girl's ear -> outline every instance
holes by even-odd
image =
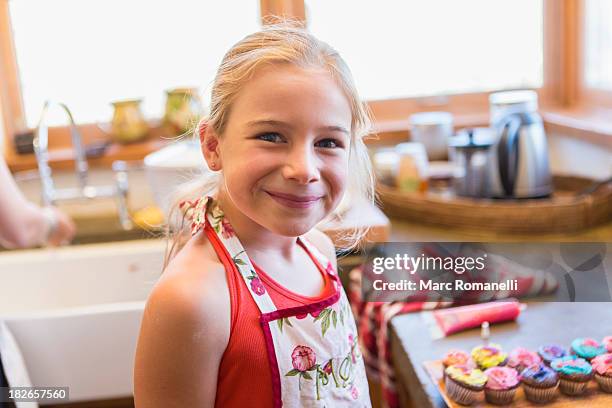
[[[207,121],[201,120],[198,126],[198,130],[202,152],[210,170],[216,171],[221,169],[221,163],[219,151],[219,141],[218,136],[212,127],[209,127]]]

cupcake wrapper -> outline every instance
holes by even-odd
[[[485,397],[488,402],[492,404],[499,405],[506,405],[510,404],[513,400],[516,392],[516,388],[512,389],[504,390],[493,390],[485,388]]]
[[[612,393],[612,377],[610,376],[604,376],[596,373],[595,375],[595,379],[597,383],[598,383],[601,390],[608,393]]]
[[[588,385],[588,381],[582,382],[575,381],[563,379],[560,379],[560,389],[564,394],[569,395],[580,395],[586,391]]]
[[[448,376],[446,376],[445,383],[447,392],[450,398],[460,404],[465,405],[469,405],[473,404],[476,400],[478,396],[479,392],[471,390],[459,384],[453,380]]]
[[[548,402],[554,398],[559,384],[557,383],[554,387],[542,388],[538,388],[523,384],[523,388],[526,398],[530,401],[538,403],[543,403]]]

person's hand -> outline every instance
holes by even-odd
[[[76,227],[74,223],[71,218],[57,208],[55,207],[50,207],[56,220],[56,224],[53,230],[50,234],[48,238],[47,244],[51,246],[57,246],[69,243],[73,238],[76,231]]]

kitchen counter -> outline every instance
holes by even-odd
[[[389,241],[394,242],[505,242],[607,242],[612,241],[612,220],[608,223],[568,234],[510,234],[506,233],[502,234],[474,229],[462,228],[446,228],[413,222],[395,218],[391,218],[391,231]]]
[[[88,202],[86,206],[82,204],[64,204],[60,207],[73,218],[77,227],[77,233],[73,243],[78,244],[119,241],[148,238],[157,238],[164,237],[164,231],[160,228],[143,229],[136,226],[132,230],[124,231],[119,222],[114,202],[110,200],[100,200],[96,202]],[[369,242],[387,242],[390,238],[391,225],[389,220],[379,208],[367,204],[363,204],[346,212],[342,219],[336,219],[318,228],[328,234],[337,245],[341,247],[342,237],[348,232],[350,228],[366,226],[370,227],[365,239]]]
[[[610,303],[601,303],[593,302],[575,303],[529,302],[527,309],[519,316],[518,321],[491,325],[491,342],[500,343],[506,352],[520,346],[533,350],[545,343],[557,343],[568,346],[576,337],[590,337],[600,340],[605,336],[611,335],[612,325],[612,315],[610,311]],[[480,343],[480,329],[473,329],[438,340],[432,340],[425,324],[420,313],[410,313],[393,318],[390,323],[391,351],[399,387],[401,401],[411,401],[405,405],[423,408],[441,408],[446,406],[437,388],[433,383],[423,367],[423,362],[440,359],[450,349],[459,349],[468,351]]]

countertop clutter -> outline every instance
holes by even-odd
[[[612,316],[609,312],[609,303],[591,302],[579,303],[532,301],[516,321],[494,325],[491,329],[491,342],[499,344],[507,351],[521,346],[532,351],[545,344],[560,344],[568,347],[574,339],[584,337],[599,339],[609,336],[612,328]],[[424,333],[428,328],[419,314],[413,313],[395,317],[390,324],[391,349],[402,401],[406,407],[445,407],[447,406],[423,363],[439,360],[451,349],[470,350],[480,344],[479,329],[474,329],[433,341],[426,335],[415,336],[414,333]],[[594,388],[584,397],[574,397],[576,401],[592,406],[610,406],[612,402],[612,395],[598,392]],[[595,395],[603,396],[603,403],[589,405],[594,399]],[[527,401],[519,406],[531,406]],[[406,390],[411,397],[408,401]],[[587,322],[585,316],[590,317]]]
[[[490,127],[469,127],[453,132],[453,116],[447,112],[425,112],[410,116],[411,141],[400,143],[393,147],[382,147],[372,151],[373,164],[377,174],[379,197],[385,214],[396,219],[455,229],[458,235],[481,230],[485,237],[506,236],[510,237],[552,235],[551,239],[572,240],[563,234],[578,235],[593,227],[605,226],[612,222],[612,179],[604,164],[593,178],[581,177],[566,166],[559,170],[559,158],[557,145],[551,145],[538,110],[538,96],[533,90],[490,93]]]

